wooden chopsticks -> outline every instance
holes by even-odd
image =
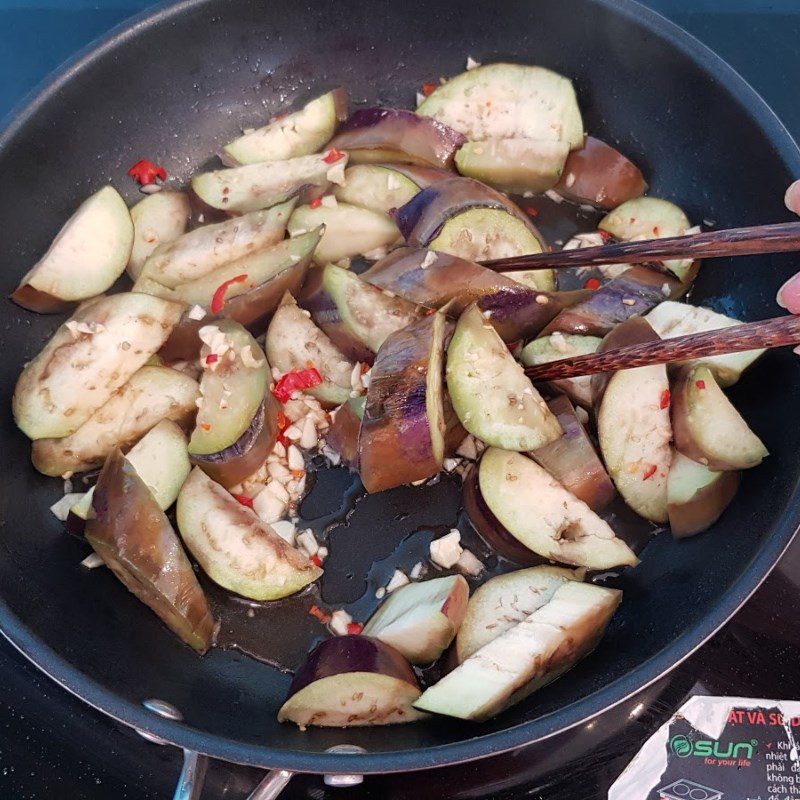
[[[553,380],[677,361],[682,361],[749,350],[800,344],[800,316],[785,316],[757,322],[747,323],[722,329],[612,349],[604,352],[567,358],[539,365],[526,367],[525,374],[534,381]]]
[[[699,233],[683,236],[619,243],[573,250],[520,256],[481,262],[483,266],[498,272],[506,272],[518,270],[597,266],[602,264],[625,263],[645,264],[662,272],[669,272],[660,262],[666,259],[693,259],[800,251],[800,221]]]

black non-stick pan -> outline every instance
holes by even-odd
[[[373,0],[291,3],[268,0],[190,0],[148,13],[102,40],[62,69],[12,120],[0,139],[2,291],[8,294],[80,199],[109,180],[133,202],[138,195],[125,170],[141,157],[163,163],[176,181],[184,180],[242,128],[261,123],[275,111],[341,83],[355,101],[411,107],[419,85],[462,70],[468,54],[481,61],[510,60],[546,65],[574,79],[588,130],[617,145],[643,167],[654,194],[675,200],[696,220],[723,227],[787,220],[782,192],[800,172],[800,152],[778,120],[746,83],[701,44],[632,0],[508,0],[501,4]],[[0,628],[13,643],[61,685],[117,719],[183,746],[237,762],[311,772],[369,772],[410,770],[477,758],[543,738],[599,714],[676,665],[723,624],[765,577],[793,536],[800,520],[800,425],[800,364],[790,350],[769,353],[733,391],[735,402],[772,453],[763,466],[746,474],[741,491],[719,524],[706,534],[679,543],[659,534],[644,549],[641,565],[618,581],[626,597],[599,648],[566,676],[495,719],[479,725],[443,720],[382,729],[301,731],[274,718],[291,677],[235,650],[215,649],[202,659],[182,644],[106,570],[86,571],[78,566],[87,548],[64,533],[47,508],[60,496],[60,485],[33,472],[28,441],[13,425],[8,403],[17,374],[57,325],[57,318],[35,316],[6,302],[0,331],[3,463],[0,544]],[[451,525],[459,507],[448,480],[429,490],[400,489],[361,503],[339,538],[322,586],[322,600],[358,599],[373,560],[390,569],[394,554],[412,552],[439,525]],[[747,320],[774,316],[777,286],[800,266],[790,255],[709,262],[700,273],[693,299]],[[183,724],[161,719],[141,705],[147,697],[169,701],[183,713]],[[259,629],[264,641],[286,642],[294,635],[289,620]],[[329,506],[347,482],[328,482],[315,504]],[[367,753],[348,757],[324,752],[338,743],[360,745]]]

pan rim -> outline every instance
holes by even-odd
[[[273,746],[246,744],[187,725],[159,718],[138,704],[123,699],[79,671],[31,632],[0,598],[0,632],[22,654],[59,685],[89,705],[125,725],[149,733],[175,745],[234,763],[296,772],[337,774],[357,772],[367,774],[414,771],[462,763],[495,755],[541,741],[585,723],[647,688],[682,663],[728,622],[768,576],[794,538],[800,526],[800,479],[796,485],[784,518],[726,593],[707,615],[647,661],[601,689],[567,707],[500,731],[479,735],[460,742],[407,751],[391,751],[346,756],[281,749]],[[800,175],[800,149],[781,121],[755,89],[727,62],[692,35],[657,12],[633,0],[583,0],[612,10],[634,21],[704,68],[730,93],[763,130],[787,167]],[[0,150],[7,147],[22,127],[76,75],[130,39],[190,9],[195,9],[213,0],[169,0],[129,18],[89,44],[57,68],[21,100],[0,122]]]

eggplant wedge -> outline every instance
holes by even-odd
[[[540,565],[546,560],[535,553],[512,534],[505,527],[493,513],[482,496],[479,484],[479,468],[473,466],[465,476],[462,486],[462,504],[472,526],[493,551],[504,558],[521,566]]]
[[[317,369],[322,379],[322,384],[307,390],[310,394],[329,407],[339,406],[350,398],[351,386],[351,376],[355,364],[347,359],[322,330],[314,324],[308,311],[299,308],[293,297],[287,293],[273,316],[266,334],[265,349],[269,364],[284,374],[294,370],[304,370],[310,365]]]
[[[392,646],[405,656],[411,664],[423,665],[435,662],[450,645],[459,630],[466,612],[469,595],[468,582],[460,575],[451,575],[426,581],[410,583],[392,592],[363,628],[363,635],[376,638]]]
[[[625,542],[618,538],[608,524],[555,480],[546,470],[524,455],[491,447],[484,453],[479,466],[478,478],[481,495],[490,510],[505,528],[526,547],[540,556],[560,563],[596,569],[607,569],[638,564],[638,559]]]
[[[61,325],[39,354],[26,365],[17,382],[12,403],[14,418],[19,428],[31,439],[68,436],[76,431],[160,348],[180,318],[183,305],[136,293],[124,293],[98,299],[84,305],[65,323]]]
[[[686,289],[677,279],[640,266],[634,266],[594,291],[586,298],[560,312],[544,329],[541,335],[548,335],[556,331],[566,334],[603,337],[621,323],[633,317],[643,316],[664,300],[679,297]]]
[[[679,452],[674,452],[668,479],[668,511],[670,528],[674,537],[681,538],[692,536],[707,529],[720,517],[735,495],[740,483],[741,473],[737,471],[713,471],[703,465],[688,458]]]
[[[109,455],[99,476],[93,498],[93,513],[86,523],[86,538],[104,562],[131,592],[161,618],[163,622],[185,642],[200,653],[206,652],[212,644],[214,624],[205,595],[172,527],[150,491],[119,449],[114,449]]]
[[[489,314],[488,319],[504,341],[511,342],[537,335],[561,310],[589,296],[589,291],[557,292],[543,292],[532,289],[506,276],[459,257],[417,246],[398,247],[360,275],[362,279],[383,290],[425,307],[438,309],[449,303],[447,314],[457,316],[473,302],[477,302],[481,310]]]
[[[360,476],[366,490],[372,493],[431,477],[440,471],[444,455],[443,358],[444,349],[452,331],[452,325],[440,311],[421,319],[390,335],[381,346],[372,369],[359,437],[359,466]]]
[[[426,691],[414,704],[416,709],[481,722],[523,699],[566,671],[595,647],[622,598],[621,591],[568,580],[554,592],[550,600],[521,622],[486,644]]]
[[[302,307],[310,311],[312,319],[349,360],[372,363],[375,354],[390,334],[401,329],[422,315],[422,309],[399,297],[390,296],[364,281],[348,270],[330,264],[320,270],[314,270],[306,283],[299,302]]]
[[[526,192],[541,193],[553,188],[558,182],[570,151],[570,145],[564,141],[511,138],[466,143],[458,151],[455,158],[456,167],[461,174],[481,181],[500,190],[521,195]]]
[[[627,201],[640,197],[646,192],[648,186],[639,168],[617,150],[606,143],[591,136],[586,136],[582,146],[569,154],[563,167],[560,179],[554,188],[561,195],[578,203],[587,203],[601,209],[611,210]]]
[[[546,336],[535,339],[521,351],[520,360],[526,366],[538,365],[570,357],[595,353],[602,340],[598,337],[556,332]],[[580,377],[558,380],[550,382],[553,387],[563,392],[574,402],[586,408],[590,408],[592,404],[591,376],[580,376]]]
[[[42,313],[58,313],[69,309],[81,301],[101,294],[110,288],[123,272],[130,256],[134,238],[134,229],[130,214],[123,199],[113,187],[107,185],[83,202],[62,228],[43,257],[23,278],[10,299],[25,308]]]
[[[685,235],[692,226],[685,213],[676,205],[663,199],[652,197],[640,197],[624,203],[613,210],[598,223],[598,228],[623,241],[642,240]],[[685,283],[691,283],[697,271],[698,265],[691,259],[673,259],[662,262],[674,275]]]
[[[527,451],[539,448],[558,438],[563,432],[557,421],[494,329],[477,306],[473,304],[461,315],[447,352],[446,378],[451,401],[459,419],[467,431],[488,444],[510,450]]]
[[[601,452],[608,471],[620,494],[630,508],[643,517],[655,523],[667,523],[667,481],[671,460],[671,444],[673,430],[670,421],[670,388],[665,365],[661,364],[618,371],[610,375],[596,376],[595,402],[599,403],[597,414],[597,429]],[[650,336],[656,336],[644,320],[636,320],[651,331]]]
[[[213,224],[197,228],[157,247],[144,263],[140,275],[169,288],[198,279],[230,262],[277,243],[284,238],[287,223],[295,206],[294,199],[268,209],[254,212]]]
[[[233,213],[245,213],[264,209],[284,202],[306,190],[321,194],[328,189],[332,181],[339,182],[345,180],[340,165],[347,165],[346,153],[332,166],[326,154],[300,156],[287,160],[262,162],[213,171],[194,176],[191,181],[191,188],[201,200],[211,207]]]
[[[277,600],[295,593],[318,578],[323,572],[298,550],[292,547],[250,509],[242,505],[228,492],[210,478],[199,468],[195,468],[185,482],[177,499],[176,518],[182,539],[205,573],[217,584],[244,597],[259,601]]]
[[[769,454],[763,443],[749,427],[718,385],[711,370],[705,365],[681,369],[674,382],[672,394],[672,422],[676,449],[688,457],[713,470],[740,470],[757,466]]]
[[[346,90],[339,87],[307,103],[302,109],[277,117],[268,124],[243,135],[224,147],[224,156],[233,163],[246,164],[287,159],[311,154],[323,147],[333,135],[338,123],[346,119],[348,102]]]
[[[661,338],[670,338],[740,325],[741,321],[702,307],[670,301],[665,301],[654,308],[645,318]],[[743,372],[757,360],[765,351],[760,349],[713,356],[681,363],[691,366],[703,364],[712,369],[718,383],[723,387],[728,387],[736,383]]]
[[[542,565],[498,575],[489,579],[477,589],[469,600],[456,640],[456,650],[458,662],[463,662],[481,648],[527,618],[550,601],[557,590],[568,581],[577,579],[575,573],[569,569]]]
[[[461,132],[472,141],[513,138],[564,141],[572,148],[581,147],[584,136],[584,128],[572,81],[544,67],[504,63],[495,63],[480,66],[457,75],[436,89],[417,109],[418,114],[432,117]]]
[[[594,352],[601,353],[621,347],[657,342],[660,338],[644,317],[632,317],[618,325],[600,341]],[[595,414],[598,412],[609,381],[614,374],[613,372],[593,374],[590,379],[592,401]]]
[[[269,391],[270,367],[259,345],[243,327],[232,321],[224,320],[200,329],[200,335],[204,343],[199,356],[204,369],[200,384],[199,408],[188,448],[192,463],[201,467],[213,479],[227,488],[234,486],[251,475],[263,464],[274,445],[277,436],[279,404]]]
[[[301,729],[311,726],[340,728],[383,725],[413,722],[425,716],[411,705],[422,694],[418,681],[411,667],[403,655],[389,645],[371,637],[348,635],[327,639],[315,647],[295,674],[290,686],[287,699],[278,712],[278,720],[295,722]]]
[[[305,281],[315,248],[323,232],[319,229],[288,240],[284,240],[255,254],[238,259],[200,279],[170,290],[155,284],[146,289],[163,296],[179,299],[188,304],[201,306],[207,313],[198,320],[196,314],[187,312],[173,331],[159,354],[168,361],[196,359],[201,345],[199,330],[214,319],[229,319],[239,323],[256,336],[262,333],[286,292],[297,293]],[[224,293],[223,306],[212,316],[211,307],[221,289]],[[134,288],[142,285],[141,279]]]
[[[452,176],[451,172],[434,168],[399,164],[357,164],[345,169],[344,184],[335,186],[333,193],[338,201],[365,208],[380,213],[387,214],[405,204],[422,189],[435,182]]]
[[[330,147],[349,152],[354,163],[394,161],[448,169],[452,167],[455,151],[467,140],[461,133],[433,119],[421,117],[411,111],[403,109],[372,107],[358,110],[354,112],[330,143]]]
[[[288,227],[291,236],[297,236],[306,231],[323,226],[325,232],[315,252],[315,261],[321,265],[357,256],[369,257],[375,251],[384,252],[386,248],[400,241],[400,234],[394,222],[384,214],[361,207],[342,202],[332,207],[323,205],[313,208],[309,205],[299,206],[292,215]]]
[[[526,214],[503,194],[476,180],[460,177],[438,182],[421,191],[395,213],[395,219],[401,232],[409,244],[420,245],[469,260],[476,261],[542,252],[546,244],[539,231]],[[555,289],[555,277],[551,269],[507,273],[505,277],[543,291]]]
[[[151,429],[126,455],[127,460],[149,489],[160,508],[164,511],[175,502],[181,487],[191,469],[187,449],[187,438],[183,430],[173,421],[164,419]],[[83,525],[90,512],[95,487],[91,487],[70,509],[67,527],[79,533],[83,533]]]
[[[331,423],[325,435],[327,445],[340,456],[342,464],[357,471],[359,462],[359,437],[366,399],[365,394],[354,398],[350,398],[331,414]]]
[[[75,432],[68,437],[35,440],[32,446],[32,461],[35,468],[44,474],[56,477],[69,472],[81,472],[100,466],[114,448],[127,449],[162,420],[171,420],[184,429],[190,428],[195,415],[199,391],[197,382],[187,375],[166,367],[142,367],[99,409]]]
[[[615,488],[598,455],[590,438],[577,416],[570,400],[564,394],[548,401],[548,406],[557,419],[564,432],[560,438],[530,453],[531,457],[577,498],[583,501],[595,512],[600,512],[612,501],[616,494]]]
[[[137,280],[147,259],[158,246],[173,241],[185,233],[191,216],[191,202],[184,192],[162,191],[147,196],[131,208],[130,213],[134,228],[134,236],[132,248],[126,270],[133,281]]]

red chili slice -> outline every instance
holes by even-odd
[[[253,500],[245,495],[239,494],[233,494],[233,497],[241,504],[252,509],[253,507]]]
[[[154,183],[157,177],[162,181],[167,179],[167,172],[163,167],[152,162],[146,159],[142,159],[135,164],[129,169],[127,174],[141,185],[148,185]]]
[[[525,208],[526,213],[531,216],[538,216],[539,212],[538,211],[535,207],[529,206]]]
[[[325,625],[330,621],[330,615],[325,612],[316,605],[312,605],[309,609],[309,613]]]
[[[322,199],[320,198],[315,198],[310,201],[309,205],[311,209],[315,209],[321,206],[322,204]]]
[[[242,274],[223,282],[215,291],[212,298],[210,309],[213,314],[217,314],[223,309],[227,290],[232,284],[240,283],[247,280],[247,274]]]
[[[593,291],[597,290],[601,284],[600,279],[593,277],[586,280],[585,284],[585,288],[589,289]]]
[[[667,390],[662,391],[660,399],[660,408],[665,409],[669,406],[671,397],[670,389],[665,389]]]
[[[304,370],[288,372],[280,378],[272,391],[273,395],[283,403],[285,403],[290,399],[293,392],[315,387],[322,383],[322,379],[318,371],[314,368],[310,368]]]
[[[422,94],[426,97],[430,96],[437,88],[437,83],[422,83]]]
[[[657,469],[656,465],[650,465],[645,472],[643,476],[643,480],[647,480],[652,477],[655,473]]]
[[[348,634],[353,635],[359,635],[363,630],[363,624],[355,622],[348,623],[347,630]]]
[[[210,365],[216,363],[219,359],[219,355],[212,353],[207,355],[205,359],[205,364]]]
[[[705,390],[706,386],[704,381],[702,380],[696,380],[695,382],[695,386],[700,390]]]
[[[318,567],[322,567],[322,562],[318,555],[314,554],[309,559],[314,565]]]
[[[344,157],[344,153],[332,148],[326,155],[323,159],[324,163],[332,164],[340,160]]]

